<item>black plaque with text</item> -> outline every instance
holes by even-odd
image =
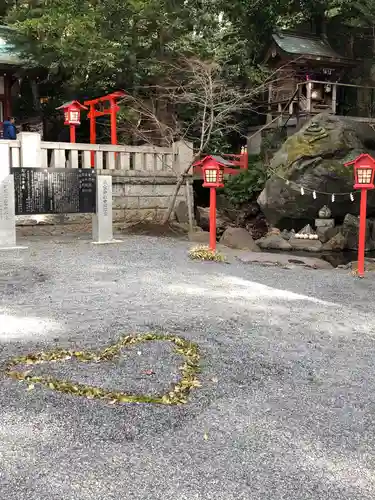
[[[12,168],[10,172],[14,175],[15,197],[15,205],[16,215],[41,214],[96,213],[96,172],[92,169],[36,168]]]

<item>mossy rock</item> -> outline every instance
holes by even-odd
[[[348,196],[339,196],[340,193],[350,193],[353,189],[353,169],[344,165],[364,152],[375,156],[375,132],[368,124],[360,123],[353,120],[324,113],[316,116],[293,135],[288,138],[273,158],[270,165],[271,175],[258,199],[258,203],[270,223],[274,225],[281,225],[282,219],[297,219],[312,220],[317,217],[318,211],[322,205],[328,204],[332,211],[332,216],[336,218],[343,218],[346,213],[358,213],[358,197],[354,204]],[[375,215],[375,197],[374,193],[369,193],[369,215]],[[336,193],[335,202],[331,204],[331,195],[317,195],[316,200],[312,196],[313,190],[317,192]],[[304,188],[305,194],[301,195],[300,187]]]

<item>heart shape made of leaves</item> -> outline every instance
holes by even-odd
[[[148,333],[136,336],[124,336],[117,342],[98,352],[67,350],[58,349],[50,351],[44,351],[14,358],[10,360],[6,367],[5,372],[8,377],[23,382],[27,382],[29,390],[33,388],[35,384],[43,385],[53,390],[93,399],[107,400],[111,403],[149,403],[169,405],[174,405],[186,403],[191,390],[200,386],[197,376],[199,372],[199,350],[197,345],[181,337],[161,334]],[[183,363],[180,368],[181,377],[175,386],[167,393],[157,396],[130,394],[110,390],[66,380],[61,380],[48,375],[36,376],[31,373],[32,369],[24,370],[15,369],[20,365],[26,365],[30,366],[55,361],[66,361],[74,358],[82,362],[93,362],[110,361],[121,355],[121,349],[151,341],[168,341],[174,345],[174,351],[182,357]]]

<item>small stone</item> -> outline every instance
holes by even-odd
[[[284,239],[281,235],[273,234],[269,235],[267,235],[259,240],[255,241],[260,248],[264,249],[285,250],[291,250],[292,248],[289,242]]]
[[[327,205],[325,205],[319,210],[318,215],[320,219],[328,219],[331,217],[331,213],[332,213],[330,209]]]
[[[281,232],[281,236],[287,241],[288,241],[293,237],[295,237],[295,231],[293,230],[289,231],[286,229],[285,229]]]
[[[309,224],[304,227],[304,228],[299,231],[299,234],[306,235],[304,234],[311,235],[309,234],[314,234],[314,232],[311,226],[309,225],[311,224]]]

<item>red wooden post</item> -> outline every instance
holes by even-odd
[[[117,145],[117,106],[114,99],[110,99],[110,114],[111,134],[111,144],[113,145]],[[116,152],[115,151],[114,156],[115,162],[117,156]]]
[[[364,266],[365,252],[366,230],[366,220],[367,198],[367,189],[361,189],[360,209],[359,224],[359,230],[358,253],[358,274],[359,278],[364,276]]]
[[[210,234],[209,238],[210,244],[210,249],[214,251],[216,250],[216,188],[211,186],[210,191],[210,213],[209,226]]]
[[[76,143],[76,132],[75,127],[74,125],[70,125],[70,142],[72,143]]]
[[[248,169],[249,156],[248,154],[247,147],[244,147],[241,151],[241,168],[244,169]]]
[[[95,105],[91,104],[90,105],[89,117],[90,121],[90,143],[95,145],[96,141],[96,122],[95,109]],[[91,167],[94,168],[95,166],[95,153],[96,152],[92,151],[90,157],[91,155]]]
[[[110,114],[111,134],[111,144],[116,145],[117,143],[117,126],[116,119],[117,107],[115,103],[114,99],[110,99]]]

